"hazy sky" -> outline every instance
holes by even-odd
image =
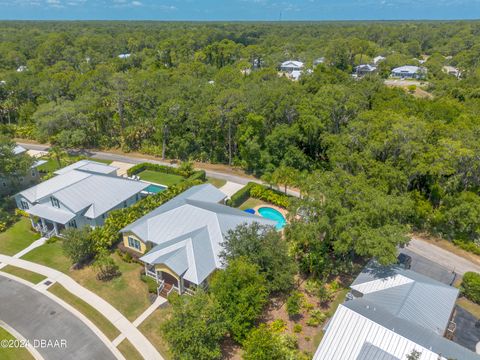
[[[131,0],[0,0],[0,19],[116,19],[139,20],[145,19],[158,20],[280,20],[317,20],[360,20],[371,19],[375,20],[390,19],[465,19],[480,18],[480,0],[285,0]]]

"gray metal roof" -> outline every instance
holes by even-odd
[[[38,204],[26,210],[29,214],[47,219],[56,222],[60,224],[65,224],[76,216],[74,213],[42,204]]]
[[[55,174],[60,175],[64,174],[73,170],[79,170],[92,173],[105,174],[112,174],[116,172],[118,168],[98,162],[93,161],[89,160],[80,160],[70,165],[56,171],[55,170]]]
[[[206,184],[193,187],[121,230],[123,232],[132,232],[144,241],[155,244],[154,248],[140,259],[145,262],[151,264],[165,264],[173,270],[172,266],[182,270],[185,258],[189,267],[183,272],[176,272],[181,275],[187,280],[199,285],[212,271],[222,266],[218,256],[222,249],[221,244],[228,231],[234,229],[241,224],[250,224],[254,222],[275,226],[274,221],[217,203],[224,198],[224,194],[210,184]],[[176,252],[181,248],[186,249],[180,253]]]
[[[13,154],[16,155],[23,153],[25,153],[27,150],[23,147],[19,145],[16,145],[13,150]]]

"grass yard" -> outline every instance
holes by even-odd
[[[24,269],[16,267],[11,265],[7,265],[7,266],[1,269],[1,271],[18,277],[28,281],[34,284],[37,284],[46,279],[46,277],[40,274]]]
[[[207,183],[209,183],[218,188],[220,188],[226,184],[226,180],[215,178],[209,178],[211,177],[207,178]]]
[[[111,160],[91,158],[87,158],[75,156],[69,156],[64,159],[61,160],[61,165],[60,167],[56,159],[49,158],[45,157],[41,159],[46,160],[48,161],[44,164],[40,165],[38,168],[39,171],[48,173],[53,172],[59,169],[69,165],[77,161],[82,159],[86,159],[97,162],[103,163],[109,165],[111,162]]]
[[[143,358],[139,352],[136,349],[130,342],[128,339],[124,339],[117,347],[118,349],[124,356],[127,360],[143,360]]]
[[[160,329],[162,323],[167,319],[171,312],[171,307],[168,305],[159,308],[152,313],[138,328],[147,338],[155,347],[166,360],[172,359],[172,356],[168,348],[168,345],[163,336]]]
[[[257,206],[265,205],[268,206],[268,203],[265,202],[261,200],[250,197],[243,203],[239,206],[239,209],[244,210],[249,208],[253,208]]]
[[[0,359],[5,360],[30,360],[34,358],[27,349],[23,348],[6,348],[0,347]],[[15,340],[15,337],[7,331],[0,326],[0,340]]]
[[[142,181],[143,180],[154,183],[167,186],[173,186],[185,180],[182,176],[155,171],[149,170],[145,170],[136,175],[138,175]]]
[[[118,266],[122,275],[108,282],[100,281],[96,278],[96,274],[91,266],[78,270],[71,270],[68,274],[80,284],[103,298],[118,310],[131,321],[135,320],[139,316],[150,306],[147,285],[140,280],[140,271],[144,268],[137,263],[126,263],[116,254],[112,254],[113,259]]]
[[[28,246],[36,240],[40,238],[39,234],[32,231],[31,228],[31,224],[29,219],[22,217],[20,220],[4,232],[0,233],[0,253],[11,256],[14,255]]]
[[[22,258],[22,259],[33,262],[53,268],[67,274],[71,273],[70,272],[71,263],[69,259],[64,255],[62,247],[62,240],[57,240],[55,241],[50,241],[26,254]]]
[[[464,297],[460,297],[457,301],[457,305],[468,311],[478,319],[480,319],[480,305],[477,304],[469,300]]]
[[[81,299],[71,293],[67,290],[61,285],[56,283],[49,287],[48,291],[60,298],[66,302],[79,311],[95,324],[110,340],[114,340],[119,334],[120,336],[120,331],[106,318],[99,312],[87,303]]]

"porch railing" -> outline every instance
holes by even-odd
[[[160,280],[159,285],[157,289],[157,296],[160,296],[160,294],[163,289],[165,285],[165,281],[164,280]]]
[[[147,269],[146,271],[146,275],[151,277],[155,279],[157,279],[156,273],[157,272],[153,271]]]

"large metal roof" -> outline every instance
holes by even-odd
[[[144,241],[155,244],[152,250],[140,259],[145,262],[151,264],[165,264],[173,270],[172,266],[182,270],[185,259],[189,267],[183,272],[177,272],[178,276],[184,274],[184,278],[196,284],[200,284],[212,271],[222,266],[219,256],[222,249],[221,244],[229,230],[235,229],[238,225],[256,222],[272,226],[276,225],[274,221],[217,203],[225,197],[223,193],[210,184],[206,184],[193,187],[153,211],[142,218],[124,228],[121,232],[132,232]],[[176,252],[181,248],[186,249],[180,253]]]
[[[56,171],[55,170],[55,174],[60,175],[64,174],[73,170],[79,170],[92,173],[103,174],[114,174],[118,169],[118,168],[98,162],[93,161],[89,160],[80,160],[70,165]]]

